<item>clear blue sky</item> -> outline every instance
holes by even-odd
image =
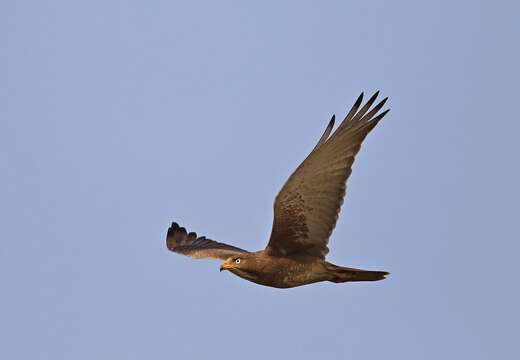
[[[179,2],[153,1],[4,1],[0,6],[0,287],[0,359],[318,359],[510,359],[518,357],[519,309],[519,126],[518,109],[520,7],[516,1],[332,1],[252,2],[234,1]],[[271,229],[273,198],[287,177],[312,148],[333,112],[342,118],[360,92],[379,89],[390,98],[391,112],[368,138],[356,162],[341,216],[330,243],[330,260],[343,265],[391,271],[390,279],[376,283],[342,284],[323,283],[289,290],[262,287],[218,271],[218,262],[193,260],[167,252],[163,238],[172,220],[209,237],[252,250],[264,248]]]

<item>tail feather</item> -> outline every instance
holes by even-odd
[[[337,283],[347,282],[362,281],[376,281],[385,279],[389,273],[384,271],[373,271],[351,268],[343,267],[327,263],[327,270],[331,277],[329,281]]]

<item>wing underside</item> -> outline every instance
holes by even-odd
[[[209,258],[225,260],[226,259],[237,254],[247,253],[247,251],[236,247],[209,239],[203,236],[199,237],[195,232],[187,232],[185,228],[180,226],[174,222],[168,230],[166,240],[167,248],[172,251],[177,253],[199,259]]]
[[[328,240],[336,224],[339,213],[346,191],[346,181],[352,172],[351,167],[364,139],[367,135],[386,114],[389,110],[378,113],[387,101],[387,97],[372,108],[378,95],[377,91],[362,108],[363,93],[361,94],[345,118],[335,131],[331,134],[334,121],[334,116],[322,136],[313,150],[288,179],[275,199],[274,208],[274,218],[271,236],[266,250],[271,254],[280,255],[301,254],[324,258],[328,251]]]

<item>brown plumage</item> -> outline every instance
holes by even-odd
[[[327,246],[329,238],[336,224],[346,191],[346,181],[351,173],[351,167],[364,139],[389,110],[378,113],[388,99],[386,98],[371,108],[380,92],[376,92],[361,109],[363,92],[359,97],[339,127],[331,134],[336,119],[333,115],[325,131],[312,151],[288,179],[275,199],[273,228],[267,247],[263,250],[256,252],[248,252],[242,249],[202,237],[197,237],[196,233],[190,233],[174,222],[168,230],[166,243],[169,250],[196,258],[212,258],[224,260],[219,270],[228,270],[236,275],[259,284],[280,288],[288,288],[321,281],[342,282],[383,280],[388,273],[381,271],[372,271],[336,266],[324,260],[329,250]]]

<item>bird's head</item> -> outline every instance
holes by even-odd
[[[247,253],[243,254],[239,254],[231,256],[224,261],[220,266],[220,271],[228,270],[235,274],[244,272],[248,272],[255,269],[255,264],[254,257]]]
[[[259,263],[254,253],[244,253],[242,254],[238,254],[230,257],[223,262],[220,267],[220,271],[227,270],[238,276],[252,281],[256,281],[258,274]]]
[[[222,262],[220,267],[220,271],[227,270],[232,271],[236,269],[240,269],[245,266],[247,261],[243,255],[241,254],[242,255],[237,255],[230,257],[223,262]]]

